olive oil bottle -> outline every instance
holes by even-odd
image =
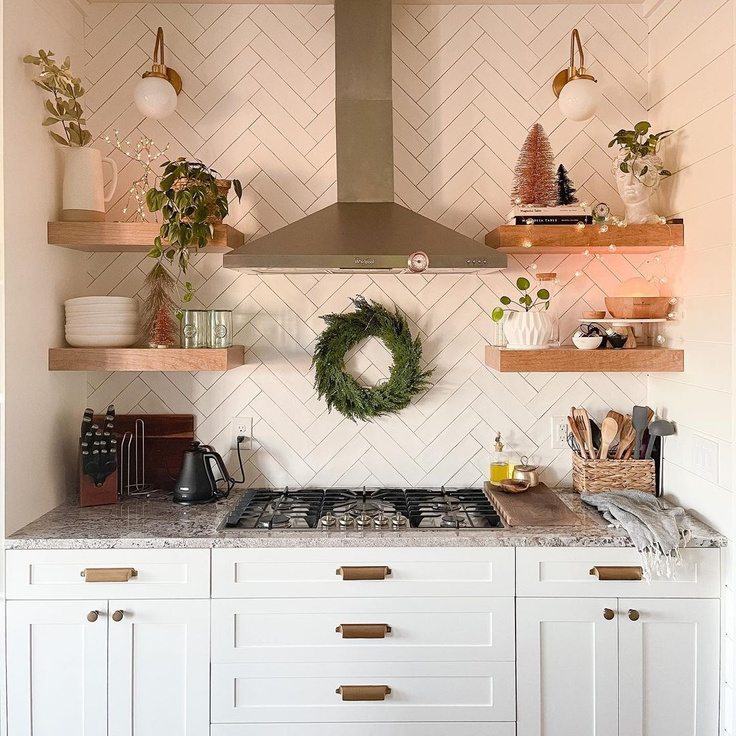
[[[495,451],[491,453],[490,472],[490,479],[491,483],[497,484],[501,481],[509,477],[509,458],[508,453],[503,450],[504,446],[501,440],[501,435],[498,431],[495,441]]]

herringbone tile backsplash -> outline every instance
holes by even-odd
[[[602,260],[580,256],[512,257],[508,270],[488,276],[247,275],[223,269],[221,255],[198,255],[189,277],[198,288],[193,306],[235,309],[237,341],[247,346],[247,365],[225,374],[193,373],[89,374],[89,402],[98,409],[113,401],[119,411],[195,413],[199,438],[227,452],[231,417],[254,417],[254,447],[246,453],[249,485],[476,484],[486,477],[495,430],[500,430],[515,456],[526,455],[544,468],[543,478],[550,484],[569,482],[570,452],[550,449],[550,416],[565,415],[571,405],[586,405],[598,415],[610,406],[622,410],[646,399],[646,376],[630,374],[497,374],[482,365],[483,347],[492,339],[490,312],[518,275],[555,270],[561,279],[562,336],[569,337],[583,308],[601,308],[603,295],[623,278],[663,268],[643,257],[607,256]],[[408,207],[479,240],[504,219],[515,160],[528,128],[538,120],[545,126],[559,161],[565,163],[583,198],[606,201],[620,213],[620,203],[611,182],[608,142],[612,131],[646,117],[646,28],[637,5],[406,6],[394,9],[394,76],[396,199]],[[92,4],[86,33],[89,123],[98,135],[113,131],[135,142],[142,133],[171,146],[170,155],[196,156],[244,184],[243,202],[232,202],[229,222],[251,237],[259,237],[335,201],[334,74],[332,7],[320,5],[155,5],[151,4]],[[311,353],[325,313],[350,309],[349,297],[359,294],[402,309],[424,341],[426,361],[435,369],[433,388],[399,415],[357,425],[327,410],[312,390]],[[552,76],[567,63],[570,29],[580,29],[590,70],[599,78],[604,96],[597,118],[582,124],[562,120],[549,87]],[[167,63],[181,72],[184,87],[176,114],[160,122],[143,119],[132,103],[132,88],[149,62],[158,24],[166,29]],[[151,261],[137,255],[97,253],[88,259],[89,294],[138,295]],[[349,357],[348,369],[371,385],[386,375],[390,357],[381,343],[371,340]],[[121,219],[127,189],[138,174],[138,167],[117,153],[122,179],[108,219]]]

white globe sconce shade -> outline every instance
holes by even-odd
[[[578,30],[574,29],[571,36],[570,55],[570,66],[556,75],[553,81],[553,90],[558,99],[559,109],[566,118],[577,121],[588,120],[594,116],[600,100],[600,92],[595,78],[587,73],[584,64],[584,54]],[[575,49],[576,43],[580,59],[580,67],[575,67]]]
[[[133,92],[134,101],[140,112],[148,118],[161,119],[166,117],[173,113],[177,105],[177,94],[173,86],[168,79],[156,76],[146,76],[139,81]]]
[[[177,105],[177,97],[182,88],[181,78],[176,71],[166,66],[164,62],[164,44],[163,29],[159,27],[157,33],[153,58],[154,62],[151,71],[145,72],[134,90],[133,97],[136,105],[140,112],[148,118],[161,119],[166,117],[173,113]]]
[[[576,121],[584,121],[593,117],[597,109],[601,95],[596,81],[591,78],[577,76],[567,82],[560,92],[558,102],[559,109],[566,118]]]

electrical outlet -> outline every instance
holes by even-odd
[[[714,483],[718,483],[718,466],[719,462],[718,457],[719,446],[717,442],[696,434],[694,434],[692,444],[692,462],[693,472],[704,479]]]
[[[252,446],[253,419],[249,417],[236,417],[231,420],[231,449],[236,450],[238,446],[237,437],[244,436],[245,440],[240,444],[241,450],[250,450]]]
[[[569,424],[566,416],[553,416],[551,419],[551,447],[554,449],[564,449],[568,447],[567,439]]]

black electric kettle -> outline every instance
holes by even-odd
[[[222,458],[211,446],[194,441],[189,450],[185,451],[181,471],[175,486],[173,499],[175,503],[186,505],[202,504],[217,501],[227,496],[236,482],[229,474]],[[213,471],[213,465],[218,470],[219,478]],[[218,487],[218,482],[224,483],[222,487]]]

